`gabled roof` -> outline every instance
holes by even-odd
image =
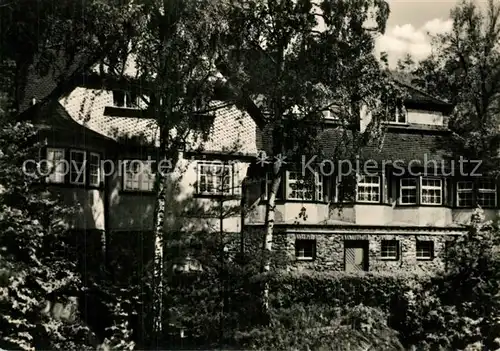
[[[428,105],[436,107],[440,109],[450,110],[452,106],[449,102],[435,97],[421,89],[415,86],[412,82],[414,80],[414,76],[408,73],[399,71],[391,71],[391,74],[394,80],[404,88],[408,95],[407,100],[416,104]]]
[[[45,102],[30,107],[23,112],[22,118],[33,120],[42,130],[59,131],[68,133],[84,135],[88,137],[113,141],[113,139],[109,138],[78,123],[70,116],[65,108],[58,102]]]
[[[84,57],[76,55],[71,62],[65,62],[65,57],[59,56],[52,61],[46,70],[36,66],[36,63],[29,68],[23,93],[23,99],[20,103],[20,114],[31,108],[33,99],[38,103],[40,102],[45,103],[43,100],[53,93],[62,94],[67,93],[66,89],[86,79],[86,75],[82,75],[80,70],[86,66]],[[58,82],[64,78],[65,80],[58,89]],[[55,96],[55,100],[61,96]],[[43,74],[39,73],[43,70]]]

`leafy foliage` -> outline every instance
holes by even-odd
[[[77,339],[84,340],[87,333],[86,327],[79,322],[75,315],[66,317],[66,323],[61,322],[60,313],[43,315],[42,310],[51,294],[62,298],[75,295],[81,284],[76,268],[76,262],[68,258],[72,252],[68,241],[65,221],[72,212],[72,208],[64,205],[55,197],[51,196],[37,179],[23,173],[23,161],[35,158],[38,151],[38,145],[34,142],[35,128],[31,124],[24,122],[12,122],[7,113],[3,113],[0,120],[0,189],[0,245],[2,252],[0,257],[3,274],[2,294],[0,300],[0,342],[4,348],[32,349],[36,347],[53,348],[65,347]],[[2,99],[0,105],[4,111],[8,99]]]
[[[454,143],[447,145],[456,157],[461,155],[469,159],[482,160],[484,165],[495,170],[498,166],[496,160],[499,144],[498,124],[500,89],[500,49],[499,45],[500,33],[500,5],[494,1],[489,1],[484,11],[473,1],[466,0],[457,5],[450,14],[453,24],[451,32],[438,35],[433,42],[433,55],[419,63],[412,70],[416,78],[413,82],[436,96],[444,98],[451,102],[455,107],[450,119],[450,126],[455,133]]]
[[[340,138],[344,144],[352,141],[352,148],[354,153],[379,130],[381,117],[386,114],[386,107],[394,105],[399,92],[391,82],[373,52],[375,34],[384,32],[389,10],[386,1],[372,0],[356,1],[346,0],[336,1],[335,6],[329,1],[275,1],[233,1],[227,10],[226,23],[230,31],[225,40],[226,47],[220,58],[219,68],[234,89],[247,98],[254,113],[266,122],[272,140],[266,151],[278,157],[286,157],[287,163],[298,162],[301,156],[318,155],[321,151],[321,143],[323,114],[332,110],[339,121],[341,131],[352,137]],[[266,231],[263,238],[265,256],[271,256],[274,230],[276,193],[280,187],[284,169],[282,162],[274,162],[269,169],[271,184],[266,206]],[[359,133],[359,120],[362,109],[373,116],[371,126]],[[268,290],[266,286],[263,291],[263,308],[269,305]],[[270,270],[270,260],[263,260],[262,269],[266,272]],[[367,22],[373,22],[373,27],[367,27]],[[338,154],[339,159],[346,156]]]
[[[447,254],[448,269],[444,274],[430,281],[417,284],[405,296],[406,315],[402,333],[407,342],[419,345],[425,349],[431,349],[437,346],[447,349],[460,349],[480,341],[487,349],[496,349],[500,346],[498,342],[499,334],[498,316],[500,303],[498,280],[498,275],[500,271],[498,252],[499,236],[498,229],[489,222],[484,221],[483,211],[479,209],[474,213],[468,234],[458,238],[450,247]]]
[[[56,2],[41,0],[34,7],[31,1],[20,0],[5,2],[0,8],[0,66],[2,70],[1,81],[6,85],[2,87],[11,97],[16,110],[21,112],[28,107],[33,97],[52,101],[58,99],[61,94],[71,92],[76,82],[75,78],[84,73],[90,68],[98,63],[102,64],[106,58],[122,57],[127,50],[129,41],[134,34],[133,25],[136,20],[137,7],[127,1],[115,0],[110,1],[94,0],[82,3],[66,0]],[[41,78],[36,91],[27,90],[28,85],[33,83],[33,78]],[[28,92],[36,96],[25,96]]]
[[[273,317],[270,327],[256,329],[238,334],[238,341],[246,348],[264,350],[268,349],[283,350],[354,350],[370,348],[389,350],[404,350],[398,340],[396,332],[387,326],[386,317],[380,310],[360,305],[348,309],[338,308],[333,308],[329,305],[314,305],[308,306],[296,305],[289,309],[272,311]]]
[[[272,301],[275,306],[288,308],[296,304],[302,304],[311,301],[320,304],[330,304],[340,306],[352,307],[362,303],[368,306],[379,308],[383,311],[388,312],[397,307],[399,297],[409,290],[408,282],[420,279],[420,277],[407,274],[398,275],[383,273],[356,273],[348,274],[344,272],[289,272],[275,275],[271,277],[271,285],[275,292]]]

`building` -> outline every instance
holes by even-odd
[[[484,208],[488,219],[496,218],[498,211],[498,183],[496,179],[479,176],[480,172],[472,170],[479,163],[472,161],[459,166],[459,156],[450,148],[451,133],[447,124],[451,106],[402,81],[397,80],[408,92],[403,114],[394,114],[392,120],[386,121],[381,139],[362,148],[358,155],[350,160],[354,170],[346,173],[354,177],[342,177],[337,151],[341,148],[345,135],[334,115],[327,115],[320,139],[324,155],[322,159],[302,159],[301,166],[288,165],[277,195],[274,248],[288,252],[296,269],[349,271],[398,271],[431,272],[444,267],[444,253],[448,242],[464,232],[473,210],[478,205]],[[248,196],[250,210],[245,219],[245,229],[252,235],[263,235],[267,198],[265,189],[259,197]],[[364,129],[370,116],[363,116],[358,127]],[[343,195],[343,190],[350,182],[354,191]],[[357,162],[361,166],[355,167],[352,162]],[[264,142],[263,148],[271,152]]]
[[[126,86],[121,82],[104,82],[96,75],[88,74],[75,89],[61,97],[57,104],[34,105],[29,111],[36,116],[36,121],[42,128],[39,134],[39,140],[43,146],[40,154],[41,170],[47,170],[45,180],[53,191],[60,194],[68,204],[78,203],[76,216],[68,220],[68,224],[89,252],[113,251],[119,243],[138,250],[136,259],[147,260],[153,250],[151,237],[154,226],[153,219],[156,196],[154,190],[155,172],[158,167],[169,167],[168,160],[159,159],[158,125],[145,108],[144,98],[148,96],[142,90],[140,82]],[[177,166],[174,171],[172,183],[168,190],[167,215],[164,228],[170,232],[203,231],[222,231],[226,233],[240,233],[243,224],[239,210],[242,192],[241,188],[248,166],[257,156],[257,122],[247,113],[236,108],[233,101],[216,100],[211,104],[209,113],[196,116],[195,127],[183,147],[179,150]],[[52,172],[48,171],[48,166],[52,166]]]
[[[498,201],[496,180],[456,172],[452,151],[447,148],[450,132],[446,123],[452,106],[402,82],[409,93],[404,112],[386,123],[385,132],[378,144],[365,146],[357,159],[361,165],[371,162],[370,173],[354,169],[354,194],[344,196],[345,179],[338,172],[327,172],[317,167],[320,159],[310,163],[311,168],[305,166],[306,184],[297,168],[287,168],[279,191],[276,212],[276,249],[288,251],[295,267],[322,270],[356,271],[361,270],[407,270],[430,271],[442,266],[446,243],[464,232],[464,226],[476,205],[484,207],[490,219],[496,216]],[[69,223],[78,235],[87,238],[92,235],[100,246],[112,247],[116,237],[134,246],[145,247],[145,234],[152,232],[155,195],[153,191],[154,171],[158,161],[158,127],[144,108],[143,96],[136,88],[108,82],[105,87],[89,76],[81,85],[61,98],[56,106],[40,111],[38,123],[44,126],[39,139],[45,144],[40,157],[56,167],[45,179],[69,201],[79,201],[79,215]],[[269,150],[269,126],[252,114],[237,108],[232,100],[213,102],[214,112],[199,117],[199,127],[180,151],[174,186],[170,190],[165,228],[170,231],[211,230],[237,234],[236,242],[246,235],[261,235],[264,228],[267,187],[266,173],[259,169],[258,158],[259,150]],[[343,138],[335,115],[327,114],[321,136],[325,159],[336,160],[336,151]],[[360,131],[367,126],[369,115],[360,119]]]

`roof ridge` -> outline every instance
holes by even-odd
[[[422,89],[413,85],[402,81],[398,79],[395,79],[401,84],[422,94],[431,99],[438,101],[442,103],[450,104],[449,102],[443,99],[439,98],[436,97]]]
[[[398,83],[423,95],[428,98],[441,103],[450,104],[450,102],[441,98],[436,97],[425,90],[405,80],[403,76],[409,79],[417,78],[413,73],[405,72],[398,70],[388,70],[393,79]]]

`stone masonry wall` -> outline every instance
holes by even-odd
[[[308,269],[320,271],[344,271],[344,241],[349,240],[368,240],[368,249],[369,271],[398,272],[405,271],[419,273],[431,273],[444,268],[445,242],[453,239],[451,235],[435,234],[424,235],[406,234],[333,234],[307,234],[281,233],[274,236],[274,250],[288,253],[291,269]],[[311,239],[316,241],[316,252],[315,259],[311,261],[305,261],[297,260],[295,256],[295,239]],[[398,260],[385,259],[381,257],[381,240],[398,240],[400,248]],[[416,240],[434,241],[434,257],[429,260],[421,260],[416,257]]]

